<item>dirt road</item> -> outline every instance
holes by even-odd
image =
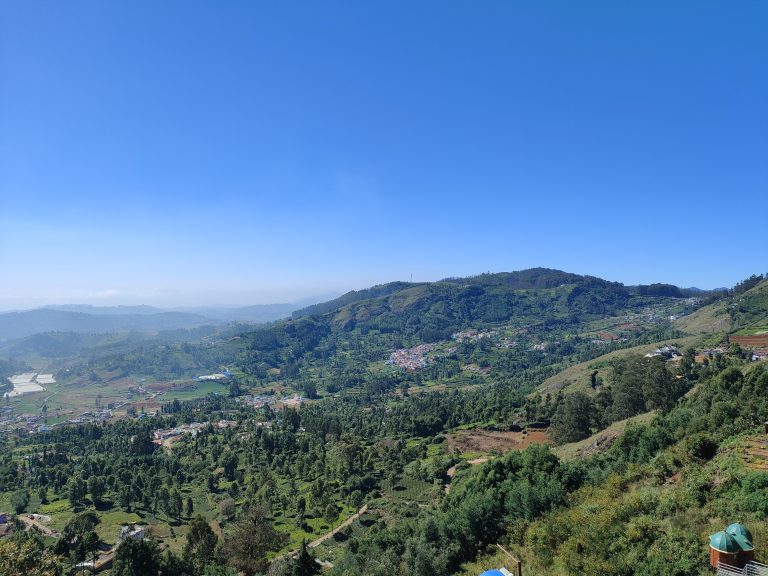
[[[450,487],[452,480],[456,473],[457,469],[457,465],[454,465],[447,470],[446,474],[449,478],[448,482],[444,486],[444,490],[447,495],[450,491]],[[472,465],[476,465],[484,463],[488,461],[491,457],[482,457],[467,461],[468,464]]]
[[[34,519],[24,515],[20,515],[16,517],[28,527],[36,529],[45,535],[53,537],[58,537],[58,533],[54,530],[51,529],[40,522]]]
[[[352,524],[357,518],[366,513],[368,509],[368,505],[366,504],[359,509],[356,513],[352,515],[334,529],[315,540],[311,541],[307,546],[308,548],[312,549],[317,547],[332,537],[342,529]],[[273,559],[276,560],[287,557],[291,557],[296,556],[299,552],[298,548],[283,554]],[[318,559],[315,561],[322,566],[329,568],[333,567],[332,563]]]
[[[309,543],[307,548],[315,548],[333,536],[338,532],[351,524],[368,510],[368,506],[367,504],[362,507],[354,514],[347,519],[334,529],[321,537]]]

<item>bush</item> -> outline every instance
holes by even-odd
[[[693,462],[705,462],[710,460],[717,454],[718,445],[708,433],[702,432],[694,435],[688,438],[685,443],[685,453],[688,459]]]

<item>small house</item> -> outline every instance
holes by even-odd
[[[144,538],[145,534],[145,526],[130,526],[126,525],[121,528],[118,538],[118,546],[128,539],[133,539],[140,540]]]
[[[712,567],[716,568],[720,565],[727,565],[742,568],[749,562],[754,561],[754,548],[752,544],[752,536],[750,532],[746,527],[739,523],[733,523],[726,528],[726,530],[718,532],[710,536],[710,562]]]

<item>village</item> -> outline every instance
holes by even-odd
[[[433,351],[438,346],[435,344],[422,344],[412,348],[404,349],[398,349],[391,353],[389,358],[386,362],[387,365],[391,365],[411,371],[418,370],[426,367],[429,362],[427,354]]]

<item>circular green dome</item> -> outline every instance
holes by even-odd
[[[724,531],[722,531],[710,536],[710,546],[718,551],[728,553],[737,553],[742,549],[734,537]]]
[[[729,534],[733,536],[740,536],[751,542],[753,538],[750,532],[743,524],[739,523],[733,523],[727,527],[725,531]]]

